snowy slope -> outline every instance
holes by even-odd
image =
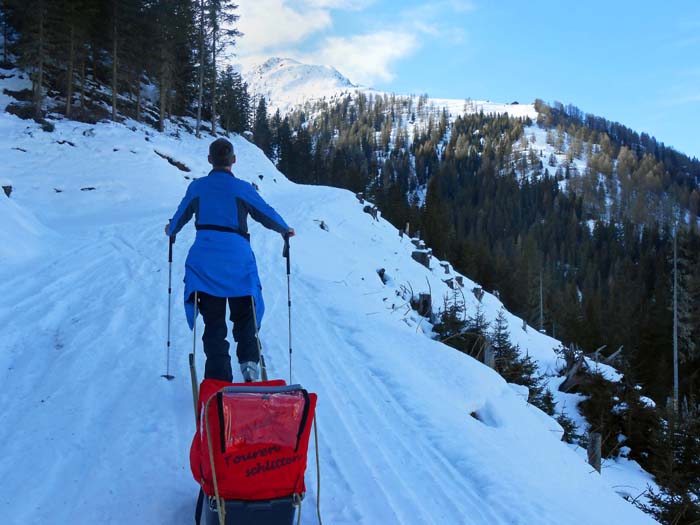
[[[161,230],[187,188],[188,177],[205,175],[207,139],[159,134],[138,125],[58,123],[56,133],[43,133],[37,125],[0,112],[0,179],[14,185],[9,207],[0,193],[3,249],[0,253],[0,322],[4,328],[0,348],[1,478],[0,523],[191,523],[197,488],[189,473],[188,450],[194,427],[186,354],[193,344],[181,305],[183,264],[194,233],[190,224],[175,244],[173,382],[164,381],[167,290],[167,241]],[[578,455],[559,441],[560,429],[552,419],[530,405],[492,370],[420,333],[424,326],[396,292],[404,285],[439,296],[446,290],[444,269],[435,263],[430,271],[409,258],[413,246],[385,221],[373,221],[349,191],[296,185],[286,180],[259,150],[241,138],[233,138],[239,160],[237,175],[258,185],[262,194],[299,232],[292,244],[294,323],[294,379],[319,394],[319,429],[324,520],[333,524],[619,524],[641,525],[655,522],[617,496],[608,481],[592,471]],[[286,278],[280,236],[250,225],[267,303],[262,335],[272,377],[287,377]],[[556,366],[553,350],[558,342],[531,329],[523,332],[520,319],[509,316],[514,341],[543,363]],[[310,468],[303,524],[315,523],[315,472]],[[488,293],[481,302],[489,320],[502,305]],[[183,173],[156,154],[156,150],[185,164],[193,171]],[[464,279],[469,308],[477,307],[470,289],[477,285]],[[383,267],[391,279],[385,286],[375,272]],[[198,346],[198,370],[203,370],[201,342]]]

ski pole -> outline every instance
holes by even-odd
[[[290,237],[287,233],[284,238],[285,240],[283,255],[286,259],[287,280],[288,300],[288,328],[289,350],[289,369],[290,385],[292,382],[292,332],[291,309],[291,297],[290,276],[291,272],[290,255]]]
[[[268,376],[264,357],[262,353],[262,348],[258,328],[257,312],[256,308],[255,297],[251,294],[251,305],[254,325],[255,327],[255,334],[258,352],[259,361],[262,381],[268,381]]]
[[[191,377],[192,389],[196,427],[199,423],[198,416],[198,381],[195,363],[196,341],[196,330],[198,311],[198,292],[195,290],[194,297],[194,312],[193,335],[193,346],[192,351],[189,355],[189,362]]]
[[[174,237],[170,236],[169,239],[169,255],[168,259],[169,265],[168,290],[168,318],[167,329],[166,374],[160,376],[168,380],[174,379],[174,376],[170,374],[169,366],[170,366],[171,329],[171,319],[172,303],[171,299],[172,295],[172,271],[173,251]]]

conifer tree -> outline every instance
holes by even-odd
[[[700,305],[700,287],[698,287],[698,265],[693,260],[700,249],[700,243],[695,235],[681,228],[678,233],[678,286],[679,290],[678,297],[678,325],[679,351],[683,362],[688,362],[700,359],[700,348],[696,338],[700,319],[698,312]]]
[[[219,95],[218,105],[221,109],[221,116],[222,125],[227,132],[234,132],[241,133],[249,129],[250,125],[250,99],[247,89],[247,85],[242,79],[239,73],[235,71],[230,65],[222,74],[219,81],[219,87],[217,91]]]
[[[279,147],[277,165],[278,169],[285,175],[289,173],[292,165],[292,157],[293,153],[292,148],[292,134],[288,117],[285,117],[278,129],[278,141]]]
[[[311,172],[310,168],[312,161],[312,151],[311,139],[308,130],[302,127],[297,132],[293,140],[292,148],[293,152],[292,157],[292,164],[290,168],[290,178],[296,182],[307,183],[311,183]],[[270,139],[270,156],[272,153]],[[353,189],[351,185],[350,189]]]
[[[3,65],[8,64],[8,57],[9,35],[9,25],[7,19],[8,15],[7,10],[7,0],[3,0],[2,5],[0,9],[0,15],[2,16],[3,38]]]
[[[505,309],[501,308],[497,317],[490,335],[490,339],[496,363],[496,370],[507,380],[512,379],[510,371],[514,368],[519,357],[518,352],[511,343]]]
[[[64,26],[67,38],[65,43],[67,50],[66,87],[65,91],[66,95],[66,106],[65,113],[66,117],[70,118],[71,114],[73,94],[73,89],[77,48],[86,28],[82,25],[83,19],[81,15],[86,11],[86,2],[81,2],[69,0],[61,3],[62,16],[59,23]]]
[[[14,46],[16,52],[19,56],[19,66],[29,71],[32,84],[32,98],[35,118],[41,118],[43,114],[44,88],[45,78],[45,65],[48,51],[47,24],[48,11],[49,7],[47,0],[8,0],[4,8],[6,13],[10,18],[13,27],[17,30],[19,37]]]
[[[279,136],[279,132],[282,121],[281,115],[279,109],[277,109],[270,122],[271,144],[271,148],[273,153],[273,157],[275,161],[279,158],[279,149],[280,145]],[[317,148],[317,153],[320,154],[320,147]]]
[[[220,53],[230,46],[234,45],[236,40],[242,34],[232,25],[239,20],[239,16],[236,12],[238,5],[231,0],[208,0],[209,4],[208,9],[210,32],[211,30],[211,84],[212,88],[211,99],[211,122],[212,132],[216,134],[217,113],[216,96],[218,61]]]
[[[489,336],[494,354],[496,365],[496,369],[503,378],[508,382],[528,387],[529,392],[528,401],[550,415],[554,414],[555,405],[553,396],[544,384],[543,378],[539,375],[536,363],[530,356],[521,356],[519,348],[511,343],[505,309],[501,308]]]
[[[272,142],[273,138],[271,129],[268,121],[267,108],[265,97],[260,97],[255,114],[255,120],[253,130],[254,143],[263,151],[268,158],[271,158],[273,154]]]
[[[657,448],[654,452],[656,477],[661,487],[659,491],[651,490],[648,496],[649,504],[639,503],[637,504],[662,524],[692,525],[700,520],[700,508],[697,503],[700,493],[700,437],[700,421],[696,413],[687,414],[685,419],[674,420],[674,415],[668,412],[668,423],[663,426],[657,442]]]
[[[198,26],[198,90],[197,117],[195,131],[196,136],[199,137],[202,118],[202,108],[204,92],[204,73],[206,65],[206,59],[208,54],[206,52],[206,27],[205,23],[206,19],[205,0],[198,0],[197,6]]]

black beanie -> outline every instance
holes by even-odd
[[[209,154],[211,158],[210,163],[215,167],[227,167],[232,165],[234,154],[234,149],[232,144],[227,140],[223,138],[219,138],[211,143],[209,149]]]

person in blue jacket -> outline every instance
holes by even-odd
[[[265,202],[250,183],[235,177],[231,170],[236,160],[233,145],[221,137],[210,144],[208,161],[214,167],[207,176],[194,180],[189,186],[176,212],[165,228],[166,235],[174,237],[194,215],[196,237],[187,257],[185,273],[185,306],[188,323],[192,329],[195,321],[194,297],[198,298],[198,309],[203,318],[205,327],[202,339],[206,356],[205,377],[232,382],[232,370],[227,339],[226,306],[228,302],[233,325],[233,335],[237,345],[237,356],[245,382],[256,381],[259,375],[259,353],[256,338],[264,310],[261,286],[255,259],[250,243],[247,225],[248,215],[267,228],[278,232],[284,237],[293,236],[295,232],[273,208]]]

